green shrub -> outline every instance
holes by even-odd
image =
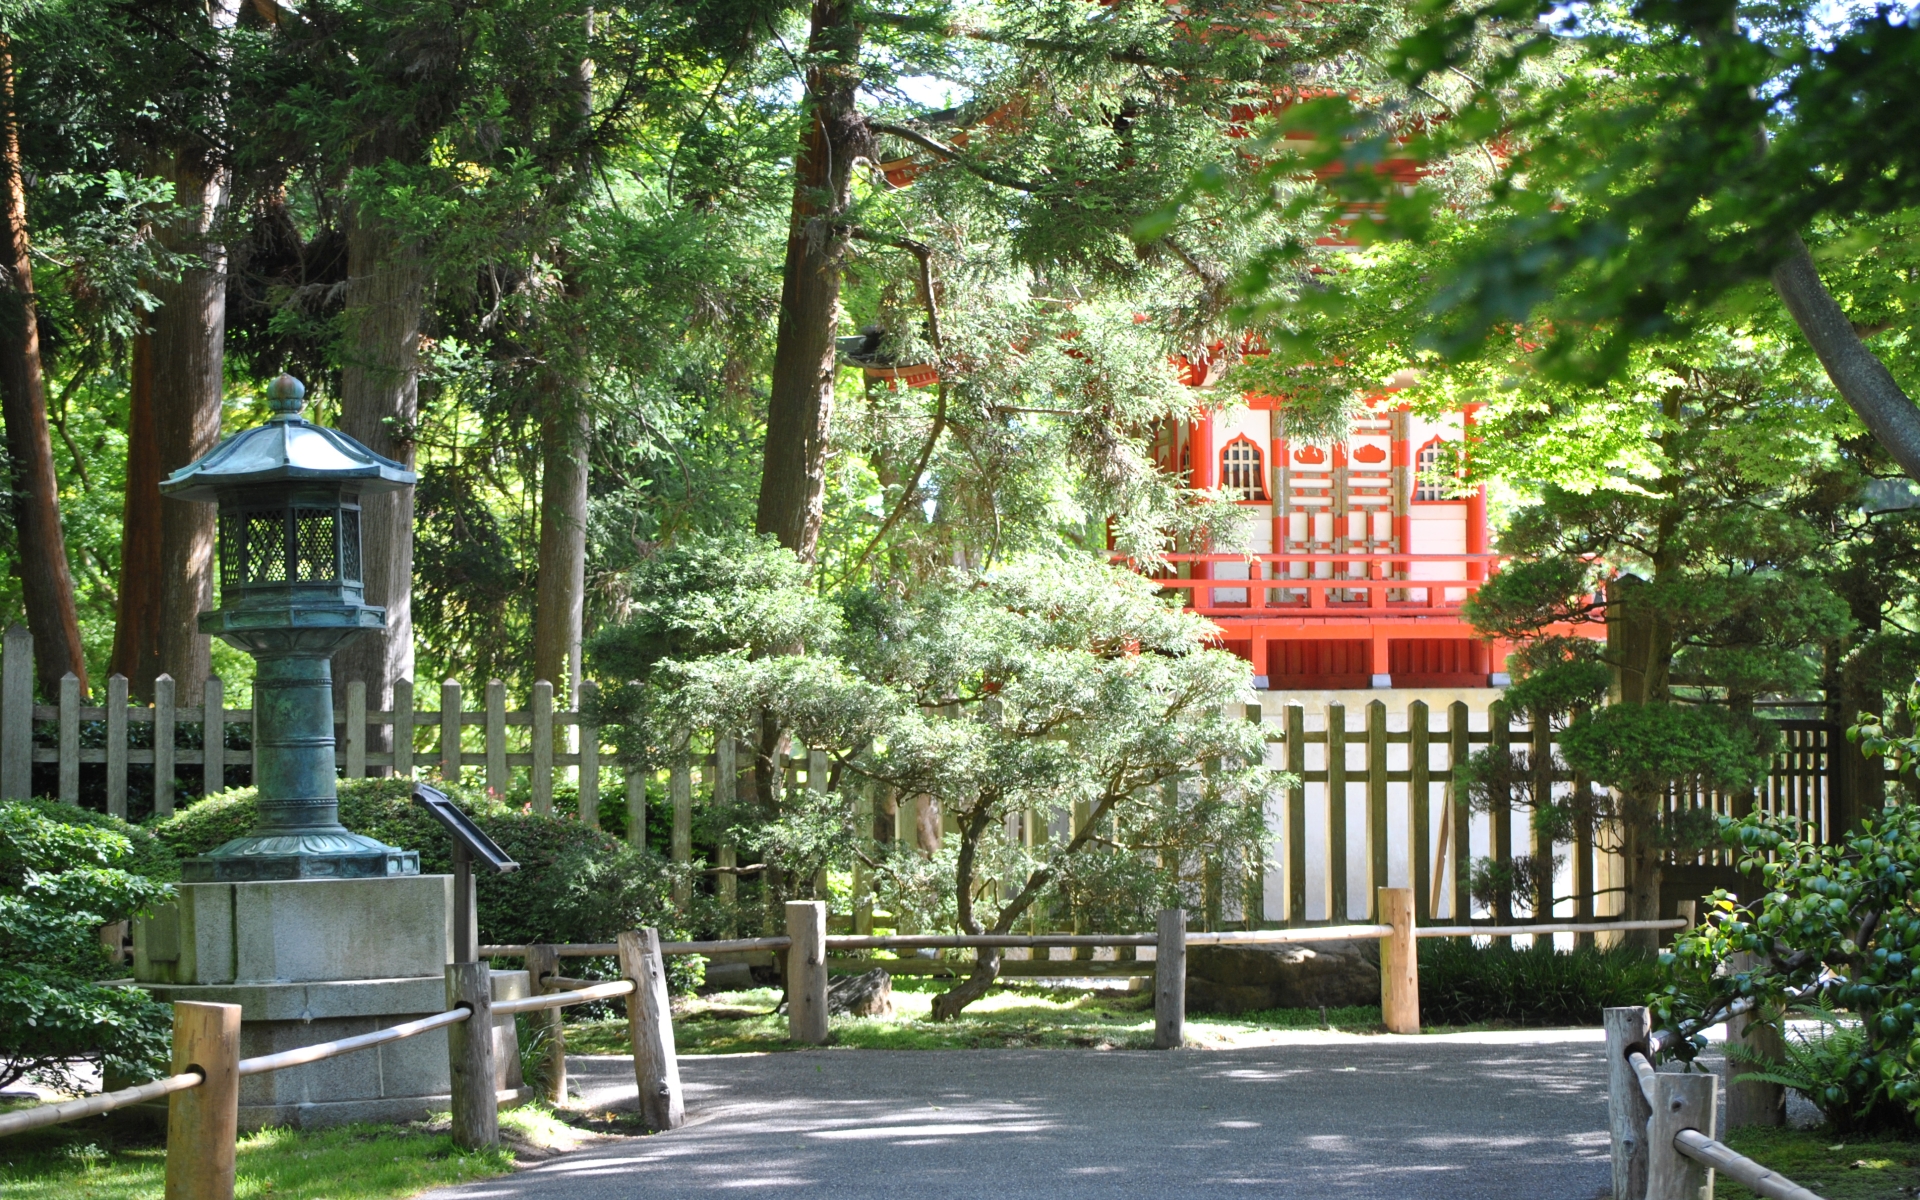
[[[476,891],[481,940],[504,944],[611,941],[621,930],[650,925],[660,927],[663,939],[682,935],[670,904],[670,867],[660,856],[635,850],[609,834],[561,817],[544,816],[494,800],[476,790],[455,787],[448,794],[521,866],[507,875],[479,874]],[[340,821],[351,830],[401,848],[419,851],[423,873],[451,872],[449,837],[431,815],[411,801],[411,782],[397,777],[340,781]],[[157,839],[181,858],[202,854],[250,830],[255,819],[255,792],[247,788],[209,797],[152,826]]]
[[[1740,870],[1760,875],[1766,892],[1750,905],[1716,891],[1701,924],[1677,937],[1673,953],[1662,956],[1669,978],[1651,1002],[1657,1027],[1672,1033],[1665,1049],[1676,1057],[1691,1060],[1705,1045],[1697,1029],[1717,1022],[1731,1004],[1749,998],[1773,1012],[1811,1002],[1821,1011],[1847,1013],[1853,1025],[1803,1048],[1822,1057],[1817,1074],[1826,1080],[1808,1093],[1834,1126],[1846,1129],[1914,1128],[1920,1107],[1920,805],[1883,809],[1830,845],[1808,837],[1794,820],[1760,815],[1721,822],[1721,836],[1740,853]],[[1738,970],[1730,960],[1740,952],[1755,956]],[[1778,1065],[1778,1074],[1799,1069],[1790,1061]]]
[[[1557,951],[1549,939],[1537,939],[1530,948],[1515,948],[1507,941],[1476,948],[1468,939],[1424,939],[1418,944],[1421,1012],[1423,1023],[1457,1025],[1500,1022],[1527,1025],[1598,1025],[1605,1007],[1641,1004],[1662,981],[1658,962],[1642,951],[1628,946]]]
[[[119,821],[45,800],[0,804],[0,1088],[24,1077],[55,1086],[74,1086],[73,1068],[82,1061],[94,1061],[115,1076],[146,1080],[165,1066],[171,1011],[136,989],[101,985],[98,981],[123,973],[97,935],[100,927],[143,912],[168,895],[168,885],[132,871],[133,866],[164,867],[167,858],[155,842]]]

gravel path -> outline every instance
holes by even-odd
[[[693,1196],[792,1197],[1038,1200],[1212,1196],[1358,1200],[1595,1200],[1608,1186],[1604,1075],[1599,1030],[1405,1038],[1307,1034],[1257,1049],[1178,1053],[1009,1050],[923,1052],[831,1050],[680,1059],[691,1122],[680,1131],[574,1153],[509,1177],[430,1193],[437,1200],[646,1200]],[[584,1102],[594,1107],[632,1107],[634,1087],[627,1059],[573,1059]]]

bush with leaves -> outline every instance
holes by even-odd
[[[0,1088],[25,1077],[50,1086],[75,1087],[75,1068],[94,1061],[110,1076],[136,1080],[152,1078],[166,1063],[172,1012],[137,989],[100,984],[125,971],[112,961],[98,934],[100,927],[144,912],[169,895],[169,885],[138,871],[169,869],[169,855],[149,837],[120,821],[50,801],[0,803]]]
[[[1662,981],[1656,958],[1630,945],[1557,951],[1549,938],[1536,938],[1531,948],[1514,948],[1510,941],[1475,947],[1469,939],[1422,939],[1418,945],[1423,1020],[1433,1024],[1514,1023],[1524,1025],[1598,1025],[1605,1007],[1638,1004]]]
[[[521,866],[505,876],[479,872],[475,885],[482,940],[507,944],[611,941],[622,929],[657,926],[667,938],[684,933],[670,903],[671,866],[662,859],[579,822],[506,805],[480,791],[456,786],[448,789],[450,796]],[[397,777],[340,781],[340,820],[350,829],[392,845],[419,851],[423,873],[451,872],[450,843],[447,833],[427,811],[411,802],[412,782]],[[251,829],[256,815],[255,791],[245,788],[214,796],[188,807],[152,827],[159,840],[181,857],[202,854]]]
[[[1824,1004],[1858,1020],[1858,1038],[1829,1037],[1822,1045],[1829,1055],[1843,1052],[1847,1062],[1823,1068],[1825,1083],[1807,1095],[1836,1127],[1913,1126],[1920,1117],[1920,1043],[1915,1040],[1920,1011],[1920,807],[1887,808],[1832,845],[1810,840],[1791,820],[1758,814],[1722,824],[1722,836],[1739,852],[1742,870],[1759,873],[1767,890],[1756,902],[1742,905],[1722,891],[1710,898],[1703,924],[1678,936],[1673,950],[1661,956],[1670,979],[1651,1001],[1658,1026],[1672,1032],[1667,1052],[1690,1061],[1706,1044],[1697,1031],[1721,1020],[1736,1001],[1749,998],[1774,1015],[1791,1005]],[[1731,957],[1743,951],[1758,965],[1732,970]]]

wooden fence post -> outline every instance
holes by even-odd
[[[24,800],[30,798],[31,786],[33,679],[33,640],[29,630],[13,624],[6,629],[0,651],[0,800]]]
[[[225,750],[224,740],[225,718],[223,684],[217,675],[209,674],[204,686],[202,712],[202,796],[210,795],[224,790]]]
[[[366,774],[367,732],[366,684],[364,680],[352,680],[347,683],[344,719],[344,763],[347,779],[363,779]]]
[[[505,684],[501,679],[488,680],[485,690],[485,742],[484,746],[485,786],[498,797],[504,798],[508,787],[509,779],[506,757],[505,720]]]
[[[1432,921],[1433,883],[1431,821],[1430,711],[1426,702],[1417,700],[1408,706],[1408,833],[1410,878],[1414,891],[1415,923]]]
[[[490,970],[487,962],[455,962],[446,966],[446,996],[449,1007],[467,1007],[471,1014],[467,1020],[448,1027],[452,1137],[457,1146],[469,1150],[498,1144],[498,1126]]]
[[[109,814],[124,819],[128,818],[127,776],[128,756],[128,681],[124,675],[114,674],[109,677],[105,717],[106,721],[107,802]]]
[[[578,774],[578,820],[590,828],[599,828],[599,760],[600,738],[598,727],[588,723],[587,715],[598,693],[598,685],[591,681],[582,681],[578,690],[577,708],[579,757]]]
[[[647,928],[622,932],[618,937],[622,974],[636,984],[628,1000],[629,1029],[640,1108],[647,1123],[658,1132],[678,1128],[685,1123],[684,1101],[678,1071],[665,971],[657,929]]]
[[[550,681],[540,680],[534,683],[532,695],[532,753],[531,786],[533,811],[544,816],[552,812],[552,784],[554,745],[553,724],[553,686]]]
[[[1764,1069],[1752,1063],[1739,1061],[1729,1054],[1727,1058],[1727,1073],[1725,1125],[1729,1130],[1751,1126],[1776,1127],[1785,1124],[1785,1089],[1781,1085],[1752,1079],[1751,1075]],[[1779,1022],[1769,1019],[1765,1011],[1751,1011],[1728,1018],[1727,1047],[1742,1046],[1759,1057],[1777,1062],[1786,1060],[1786,1049]],[[1755,970],[1757,956],[1743,951],[1730,956],[1729,967],[1737,975]]]
[[[164,1200],[232,1200],[235,1194],[239,1043],[241,1008],[237,1005],[181,1001],[174,1004],[171,1064],[173,1074],[198,1069],[204,1081],[196,1087],[169,1096]]]
[[[59,727],[58,734],[59,772],[58,793],[60,801],[77,806],[79,793],[79,714],[80,698],[78,677],[71,671],[62,677],[59,701]]]
[[[670,858],[677,869],[672,887],[672,897],[675,907],[684,912],[691,902],[691,881],[686,871],[691,861],[692,780],[690,754],[690,730],[680,729],[674,732],[669,767],[669,794],[671,810]]]
[[[1464,701],[1455,701],[1448,708],[1448,787],[1444,793],[1451,805],[1452,852],[1451,865],[1453,888],[1451,920],[1463,924],[1472,920],[1471,871],[1470,806],[1466,789],[1453,785],[1454,772],[1470,758],[1470,711]]]
[[[547,1080],[546,1080],[547,1100],[556,1107],[564,1106],[567,1096],[564,1019],[561,1009],[546,1009],[538,1013],[546,1035]],[[551,986],[543,981],[559,974],[559,959],[554,946],[547,944],[528,945],[524,961],[532,994],[541,994]]]
[[[1414,889],[1381,887],[1376,894],[1381,923],[1391,925],[1394,932],[1380,942],[1380,969],[1383,1021],[1390,1033],[1417,1034],[1420,1030],[1417,948],[1414,930]]]
[[[790,1041],[821,1046],[828,1041],[830,1023],[827,1002],[828,973],[825,960],[826,904],[821,900],[786,902],[787,936],[793,940],[788,953],[787,992]]]
[[[1286,881],[1287,885],[1287,924],[1296,927],[1304,925],[1307,918],[1306,835],[1306,794],[1304,780],[1306,768],[1304,709],[1299,704],[1287,705],[1285,726],[1287,771],[1302,781],[1288,792]]]
[[[1512,822],[1513,796],[1510,784],[1497,788],[1492,800],[1490,827],[1490,855],[1504,872],[1510,872],[1512,861]],[[1512,710],[1502,701],[1495,700],[1489,707],[1489,746],[1499,771],[1498,779],[1511,780],[1512,737]],[[1511,891],[1503,888],[1494,902],[1495,924],[1511,924],[1514,916]],[[1504,944],[1511,945],[1511,937],[1505,937]]]
[[[456,681],[449,679],[443,682],[441,691],[440,730],[440,775],[443,781],[454,784],[460,781],[462,762],[462,687]]]
[[[636,850],[644,850],[647,844],[646,825],[646,773],[637,769],[628,771],[626,775],[626,806],[628,843]]]
[[[1367,770],[1369,874],[1371,887],[1370,898],[1375,901],[1375,918],[1383,923],[1387,920],[1377,907],[1381,892],[1389,883],[1389,859],[1387,793],[1387,713],[1384,701],[1374,700],[1368,703],[1368,735]]]
[[[1326,870],[1328,874],[1329,898],[1328,921],[1335,924],[1349,921],[1348,837],[1345,705],[1329,704],[1326,708],[1326,789],[1328,813]]]
[[[170,675],[163,673],[155,678],[153,714],[153,811],[156,816],[171,816],[175,807],[174,784],[175,767],[176,695],[175,681]]]
[[[1155,964],[1155,1049],[1181,1048],[1184,1044],[1184,1025],[1186,978],[1186,912],[1179,908],[1160,909],[1157,919],[1157,938]]]
[[[1613,1200],[1646,1200],[1648,1150],[1646,1138],[1649,1108],[1627,1056],[1632,1051],[1647,1052],[1652,1034],[1649,1010],[1644,1007],[1607,1007],[1603,1015],[1606,1038],[1609,1125],[1612,1163]]]
[[[1713,1200],[1713,1169],[1680,1153],[1673,1143],[1674,1136],[1682,1130],[1693,1129],[1712,1139],[1716,1134],[1717,1079],[1712,1073],[1661,1073],[1656,1076],[1648,1132],[1648,1165],[1647,1200]]]
[[[391,771],[395,777],[410,779],[414,771],[414,753],[413,742],[415,723],[414,681],[404,678],[393,680],[392,694],[391,749]]]

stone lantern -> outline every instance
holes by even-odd
[[[348,831],[338,823],[331,654],[362,631],[384,629],[385,609],[364,603],[359,502],[364,495],[409,487],[417,477],[400,464],[376,454],[346,435],[300,417],[306,390],[298,379],[282,374],[268,388],[272,418],[264,425],[235,435],[161,483],[160,490],[174,500],[217,502],[220,608],[199,615],[200,629],[252,654],[256,660],[253,740],[258,816],[252,831],[182,865],[186,882],[366,877],[418,874],[418,855]]]
[[[365,603],[359,503],[368,494],[411,486],[414,474],[340,433],[301,419],[305,387],[284,374],[268,390],[273,416],[263,426],[235,435],[160,485],[169,498],[218,504],[219,608],[200,615],[200,629],[251,653],[257,661],[253,738],[258,814],[252,831],[186,863],[173,898],[134,922],[134,979],[156,999],[230,1003],[241,1007],[241,1053],[249,1057],[356,1035],[444,1010],[447,964],[455,961],[453,876],[420,874],[417,855],[350,832],[338,823],[330,656],[351,637],[385,627],[385,610]],[[449,1106],[449,1059],[445,1034],[438,1031],[370,1050],[241,1080],[238,1119],[243,1128],[418,1119]],[[519,1088],[513,1016],[494,1020],[499,1089]],[[493,973],[496,1000],[529,994],[526,972]]]

